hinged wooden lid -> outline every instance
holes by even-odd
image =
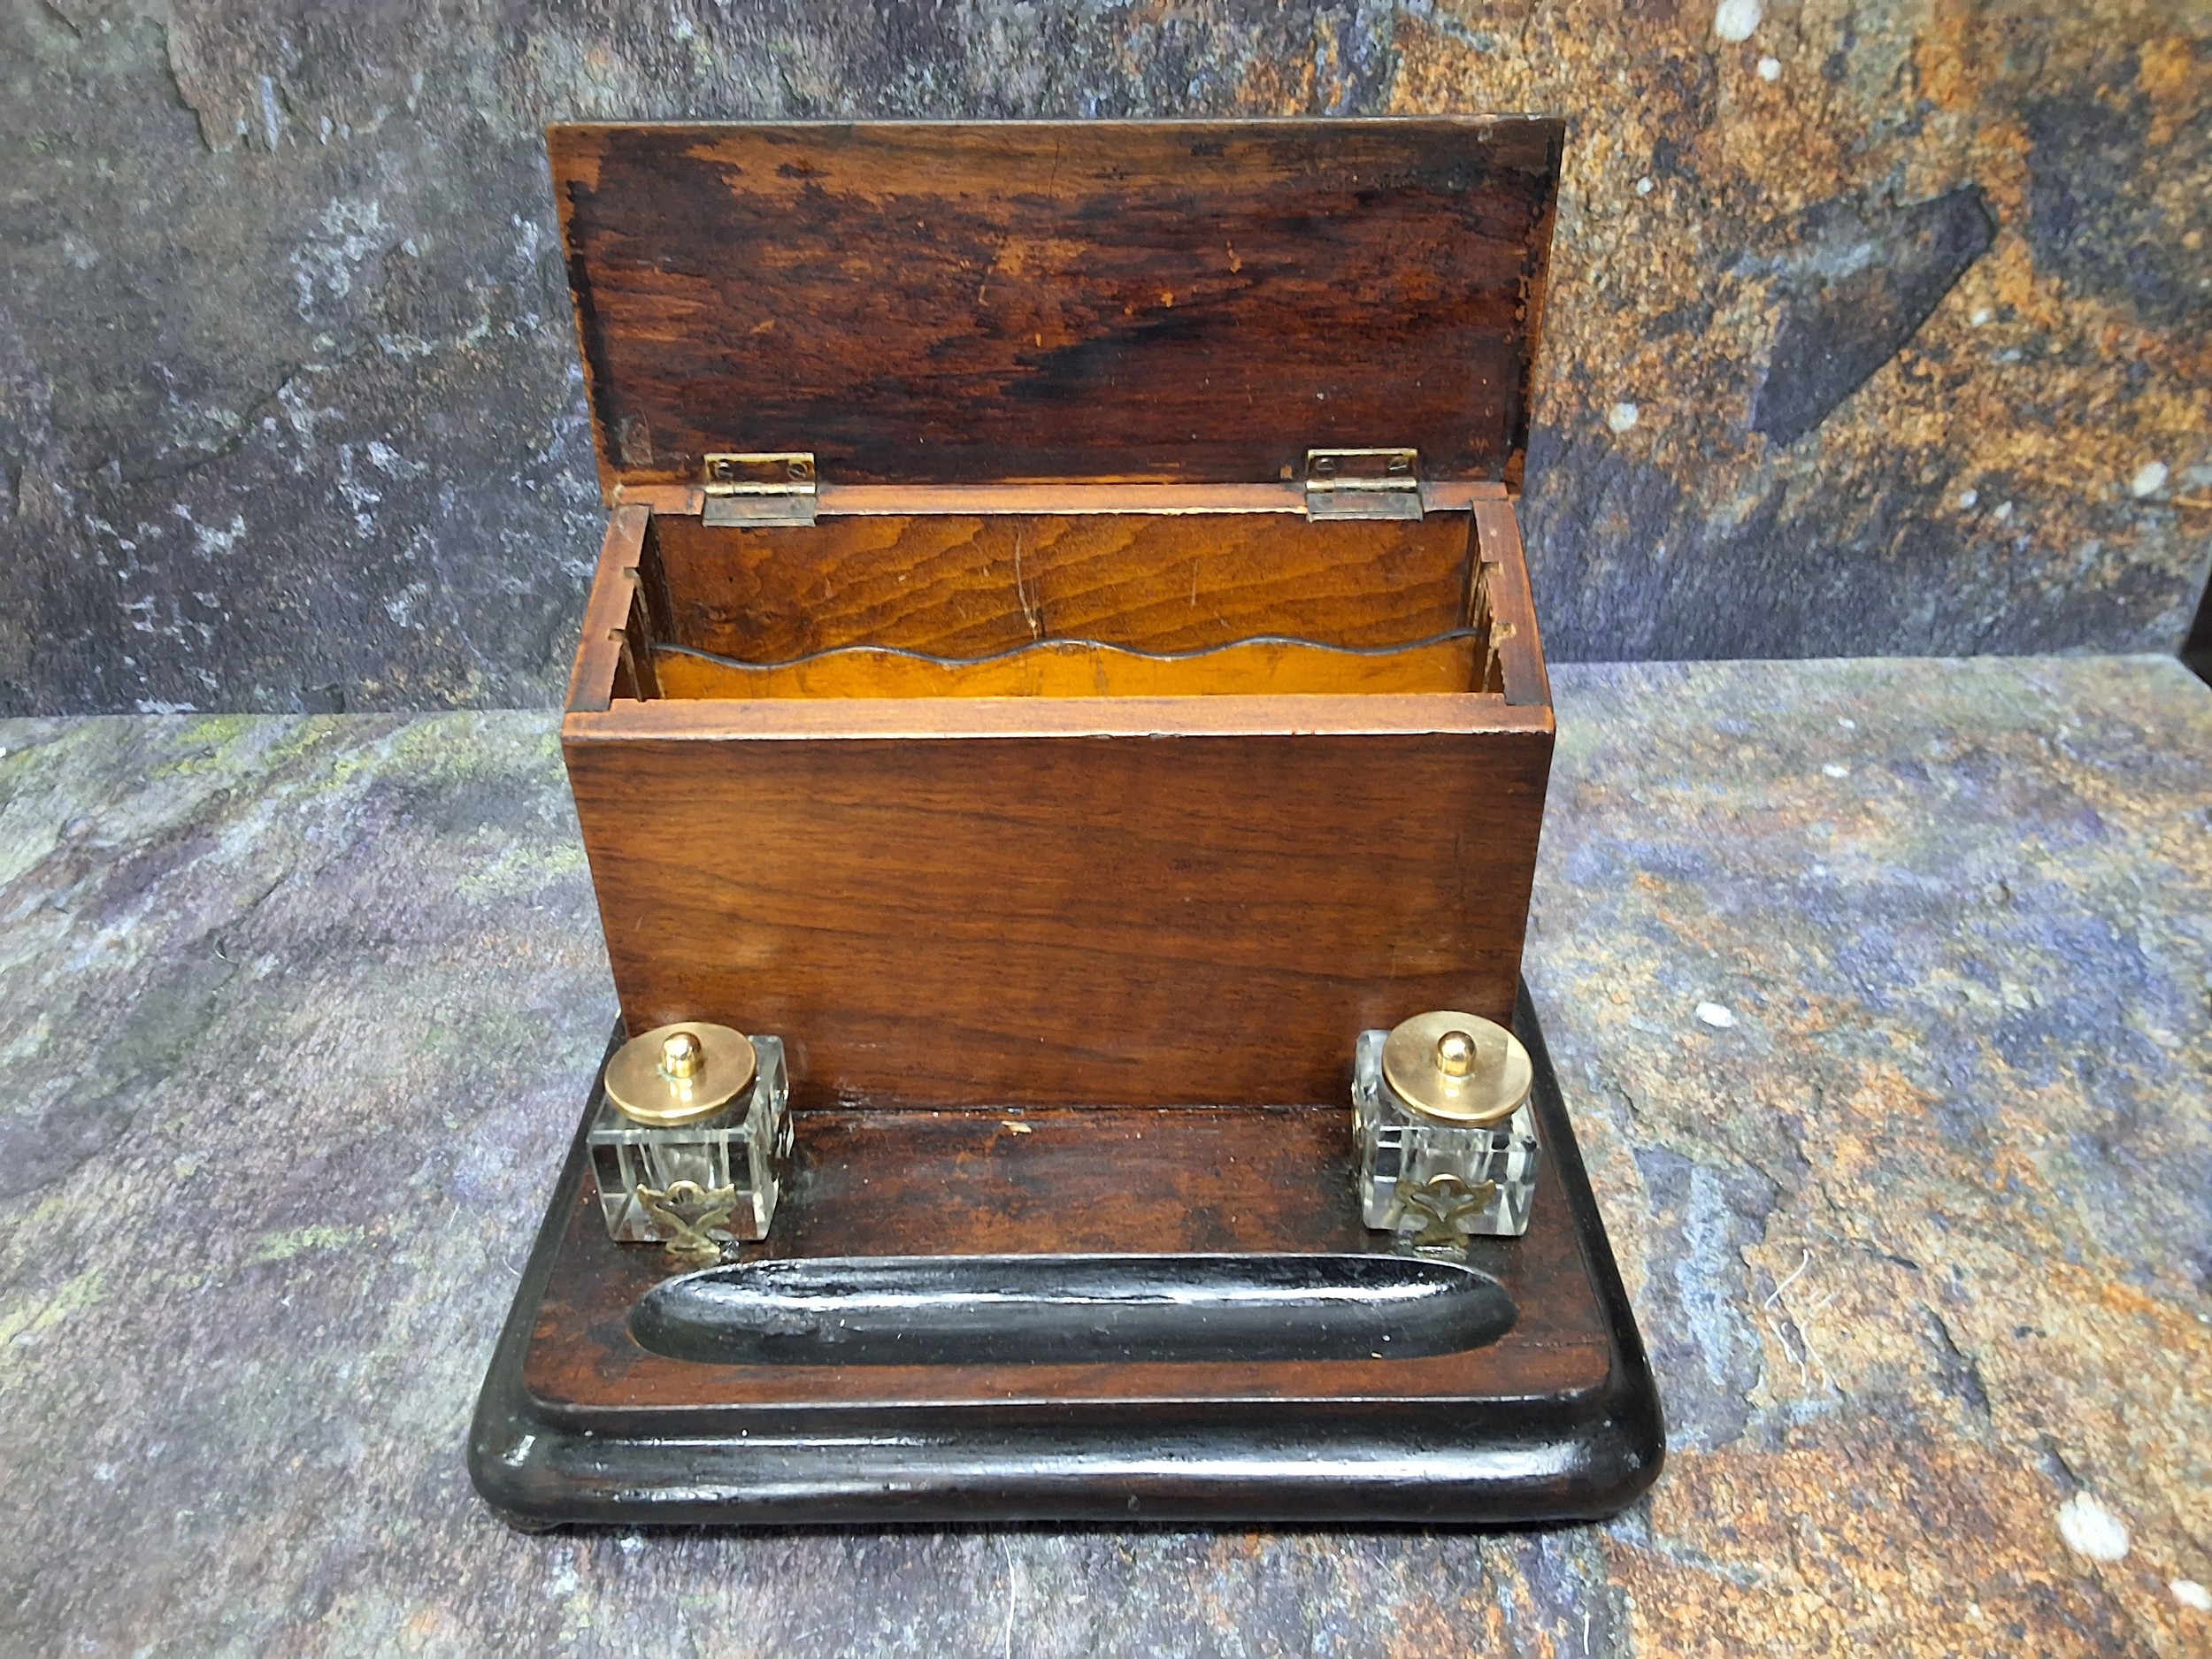
[[[1302,478],[1310,449],[1417,449],[1423,479],[1518,480],[1563,134],[1553,118],[1420,119],[558,127],[549,140],[605,484],[696,484],[710,453],[811,452],[826,484],[961,484],[1048,480],[1241,483]]]

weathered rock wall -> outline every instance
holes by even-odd
[[[1561,110],[1573,119],[1525,513],[1550,649],[1559,659],[2175,648],[2202,587],[2212,523],[2212,269],[2204,245],[2212,184],[2212,16],[2184,0],[2032,6],[1905,0],[1570,0],[1564,4],[878,4],[357,0],[351,4],[0,0],[0,712],[538,704],[557,697],[601,521],[539,128],[550,119],[911,114],[1000,116]]]

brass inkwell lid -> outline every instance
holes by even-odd
[[[1525,1100],[1532,1085],[1532,1063],[1525,1048],[1507,1028],[1489,1019],[1460,1011],[1435,1010],[1403,1021],[1390,1032],[1383,1048],[1382,1064],[1386,1085],[1407,1106],[1425,1117],[1456,1125],[1482,1126],[1508,1119]]]
[[[732,1028],[707,1022],[686,1021],[657,1027],[625,1043],[608,1063],[604,1076],[605,1093],[618,1110],[634,1122],[653,1127],[675,1126],[705,1118],[722,1110],[753,1083],[757,1069],[757,1052],[749,1038]]]

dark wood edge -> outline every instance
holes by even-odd
[[[964,698],[664,701],[612,700],[604,710],[572,710],[564,720],[563,737],[568,744],[654,741],[1183,737],[1314,734],[1404,735],[1554,733],[1549,707],[1517,708],[1495,693],[1232,695],[1151,698]]]
[[[1551,694],[1516,508],[1511,499],[1476,503],[1472,509],[1482,562],[1485,565],[1494,628],[1493,642],[1502,671],[1505,701],[1511,706],[1549,709]]]
[[[569,1218],[591,1165],[586,1137],[600,1099],[605,1066],[626,1037],[618,1018],[600,1061],[554,1189],[551,1204],[536,1233],[516,1289],[515,1299],[495,1343],[471,1426],[467,1462],[473,1484],[491,1506],[519,1523],[541,1511],[538,1491],[525,1494],[525,1486],[540,1485],[529,1465],[534,1438],[523,1425],[532,1409],[519,1382]]]
[[[637,594],[636,572],[651,513],[645,505],[619,506],[611,513],[587,604],[565,707],[572,712],[603,710],[610,706],[618,669],[622,668],[627,632]],[[636,654],[649,658],[649,651]]]
[[[1315,118],[1304,115],[1271,116],[1001,119],[966,118],[892,118],[888,119],[798,118],[758,121],[705,121],[691,119],[554,122],[544,128],[549,147],[557,136],[652,130],[713,134],[756,127],[827,131],[861,127],[897,130],[944,128],[1089,131],[1101,128],[1261,129],[1326,126],[1350,128],[1470,128],[1554,125],[1564,131],[1565,117],[1544,112],[1516,111],[1481,113],[1455,112]]]
[[[817,504],[819,516],[865,516],[1133,513],[1182,514],[1252,512],[1303,513],[1306,503],[1302,484],[1271,482],[1244,484],[1168,484],[1130,482],[1046,482],[941,486],[820,484]],[[699,516],[704,494],[696,485],[626,482],[614,485],[609,498],[617,503],[642,505],[672,516]],[[1505,500],[1508,486],[1490,480],[1455,480],[1426,481],[1421,487],[1426,512],[1465,511],[1479,502]]]
[[[550,185],[555,203],[571,296],[570,315],[582,377],[585,408],[592,413],[589,420],[603,501],[611,506],[619,504],[621,473],[607,449],[607,434],[602,431],[598,411],[602,406],[596,385],[596,373],[588,334],[588,273],[573,227],[573,207],[557,134],[572,128],[555,122],[543,127]]]
[[[1632,1486],[1616,1507],[1625,1504],[1655,1481],[1666,1455],[1663,1409],[1644,1344],[1588,1176],[1530,989],[1525,978],[1517,990],[1513,1027],[1532,1056],[1533,1108],[1544,1128],[1544,1142],[1572,1215],[1592,1283],[1606,1313],[1615,1348],[1609,1408],[1623,1446],[1630,1450],[1638,1471]]]
[[[1536,396],[1536,370],[1542,341],[1544,310],[1560,192],[1555,188],[1546,197],[1541,218],[1530,240],[1524,270],[1522,307],[1525,343],[1522,354],[1518,427],[1502,477],[1511,495],[1517,495],[1524,487],[1529,433]],[[1563,177],[1566,124],[1562,120],[1552,136],[1550,161],[1554,180]]]

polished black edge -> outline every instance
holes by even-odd
[[[626,1038],[618,1018],[601,1059],[546,1215],[542,1219],[492,1356],[472,1422],[466,1457],[472,1481],[482,1498],[509,1521],[526,1526],[554,1524],[572,1517],[562,1513],[562,1485],[544,1466],[545,1440],[555,1435],[573,1437],[574,1432],[548,1424],[521,1383],[524,1366],[567,1223],[591,1163],[586,1135],[599,1107],[606,1066]]]
[[[532,1530],[563,1525],[882,1525],[990,1521],[1376,1523],[1413,1525],[1532,1524],[1603,1518],[1628,1506],[1657,1479],[1665,1455],[1661,1402],[1525,984],[1514,1021],[1535,1065],[1532,1104],[1609,1327],[1613,1357],[1607,1388],[1569,1419],[1532,1417],[1509,1401],[1479,1410],[1409,1404],[1401,1414],[1343,1420],[1306,1405],[1237,1402],[1237,1414],[1101,1413],[1074,1405],[1041,1418],[970,1407],[892,1414],[796,1413],[735,1426],[727,1412],[658,1410],[587,1428],[529,1396],[521,1376],[547,1283],[588,1163],[581,1123],[486,1376],[469,1440],[468,1469],[480,1494],[509,1522]]]
[[[1586,1268],[1605,1313],[1613,1355],[1605,1404],[1623,1482],[1617,1497],[1601,1513],[1616,1513],[1649,1488],[1662,1470],[1666,1452],[1663,1411],[1648,1358],[1578,1147],[1525,979],[1517,992],[1514,1027],[1532,1057],[1534,1110],[1544,1125],[1546,1146],[1573,1216]]]

